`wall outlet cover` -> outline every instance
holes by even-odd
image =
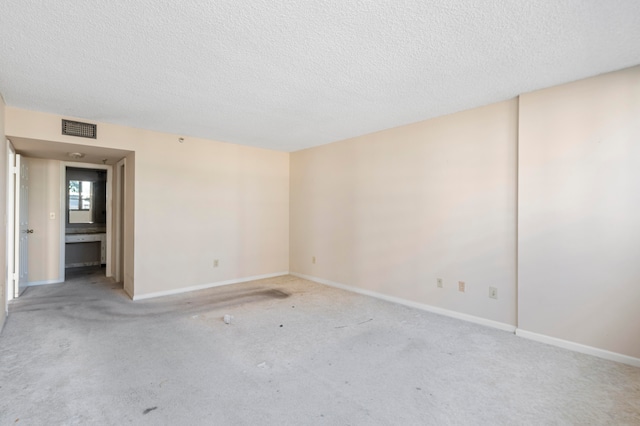
[[[489,287],[489,297],[493,299],[497,299],[498,298],[497,293],[497,288],[495,287]]]

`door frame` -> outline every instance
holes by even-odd
[[[66,199],[67,195],[66,174],[66,167],[102,170],[106,170],[107,174],[106,193],[106,209],[107,213],[106,224],[106,268],[105,273],[106,277],[112,277],[112,258],[111,254],[112,246],[112,175],[113,167],[110,165],[104,165],[91,163],[69,162],[60,161],[60,166],[60,246],[59,273],[61,282],[65,282],[66,234]]]
[[[15,288],[16,284],[15,273],[15,257],[16,253],[15,238],[15,198],[16,194],[15,181],[15,177],[16,169],[15,164],[16,152],[10,140],[6,139],[7,162],[6,191],[6,251],[7,255],[6,280],[6,297],[4,301],[6,313],[8,310],[8,302],[15,298]]]
[[[126,189],[125,179],[126,169],[126,158],[122,158],[115,166],[115,198],[114,202],[115,226],[115,234],[113,240],[115,244],[115,257],[113,275],[115,280],[124,284],[124,264],[125,252],[124,235],[125,231],[124,216],[125,212],[124,209]]]

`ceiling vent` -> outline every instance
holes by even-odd
[[[93,124],[67,120],[63,119],[62,122],[62,134],[65,135],[88,138],[97,139],[97,125]]]

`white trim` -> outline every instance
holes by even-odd
[[[631,365],[636,367],[640,367],[640,358],[636,358],[618,353],[613,352],[602,349],[581,344],[553,337],[528,331],[519,328],[515,332],[516,336],[562,348],[612,361],[619,362],[625,364]]]
[[[124,247],[124,201],[124,179],[126,164],[126,157],[116,163],[115,168],[115,196],[112,202],[114,205],[113,212],[114,216],[115,230],[113,236],[113,241],[115,244],[115,256],[113,264],[113,275],[116,282],[120,282],[124,284],[124,273],[120,273],[124,271],[124,264],[122,264],[124,259]]]
[[[27,286],[38,286],[42,285],[59,284],[65,282],[55,279],[53,280],[47,280],[41,281],[29,282],[28,281]]]
[[[15,255],[15,221],[14,217],[15,213],[15,175],[16,171],[15,164],[15,150],[9,139],[6,139],[7,170],[6,181],[6,209],[5,213],[6,243],[6,287],[5,300],[3,300],[3,313],[8,317],[8,301],[14,299],[15,295],[15,273],[14,269],[15,263],[14,259]]]
[[[434,313],[486,326],[514,333],[517,327],[512,325],[450,310],[391,296],[380,293],[351,286],[307,275],[292,272],[289,274],[294,276],[318,283],[383,300]]]
[[[64,282],[66,278],[65,274],[66,250],[66,194],[67,190],[66,183],[66,164],[64,161],[60,161],[60,183],[59,187],[60,195],[59,228],[60,234],[59,238],[60,242],[59,255],[59,280]]]
[[[288,275],[288,271],[276,273],[254,276],[205,284],[171,290],[150,293],[139,295],[135,295],[131,298],[135,301],[159,297],[179,294],[221,286],[241,283],[251,281]]]
[[[25,233],[29,232],[28,225],[29,217],[28,213],[29,207],[29,160],[21,154],[16,153],[15,158],[15,165],[16,173],[14,174],[15,196],[14,209],[15,207],[14,220],[14,239],[15,243],[14,256],[14,298],[19,297],[20,293],[27,287],[29,280],[28,271],[29,238]]]

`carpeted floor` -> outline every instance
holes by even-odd
[[[108,424],[259,425],[603,425],[640,424],[640,369],[518,338],[512,334],[327,287],[289,276],[217,288],[182,295],[132,302],[117,285],[90,270],[69,275],[67,283],[29,288],[22,297],[10,304],[10,316],[0,337],[0,425]],[[230,325],[223,321],[224,314],[232,315]]]

